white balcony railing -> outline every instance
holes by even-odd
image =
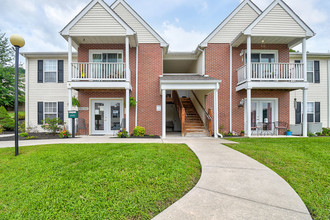
[[[90,81],[124,81],[128,80],[128,76],[127,76],[125,67],[125,63],[98,63],[100,62],[95,63],[89,62],[91,63],[84,63],[78,62],[80,63],[72,63],[72,81],[85,81],[83,80]]]
[[[304,81],[303,64],[291,63],[251,63],[251,73],[249,77],[251,81],[287,81],[285,82],[292,81]],[[248,80],[247,71],[247,65],[244,65],[237,70],[238,76],[238,84],[242,83]]]

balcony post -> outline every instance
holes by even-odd
[[[129,101],[129,89],[126,89],[126,100],[125,98],[126,104],[126,110],[125,108],[126,112],[125,111],[126,116],[125,123],[126,130],[129,134],[129,108],[130,110]]]
[[[248,35],[247,38],[247,60],[246,67],[247,69],[246,68],[247,72],[247,80],[248,82],[251,81],[251,35]]]
[[[303,38],[302,45],[302,55],[303,69],[304,81],[307,82],[307,53],[306,42],[306,38]]]
[[[308,124],[307,121],[307,91],[309,90],[305,89],[303,91],[303,136],[306,137],[307,137],[308,130],[307,125]]]
[[[163,89],[162,92],[162,138],[166,138],[166,90]]]
[[[72,80],[72,39],[70,35],[68,38],[68,82],[71,82]]]
[[[246,112],[247,116],[246,114],[247,121],[247,125],[246,129],[247,129],[246,133],[248,137],[251,137],[251,88],[248,88],[247,91],[247,100],[246,105],[247,103],[246,107],[247,105],[246,109],[247,113]]]
[[[130,82],[130,68],[129,53],[130,46],[129,45],[129,36],[126,36],[125,41],[125,53],[126,69],[126,81]]]

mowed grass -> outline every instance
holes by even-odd
[[[288,182],[299,195],[306,205],[314,219],[330,219],[330,200],[330,179],[329,175],[330,163],[330,138],[283,138],[279,139],[269,138],[249,138],[238,138],[234,139],[229,139],[240,143],[236,145],[228,145],[228,146],[245,154],[253,158],[267,166],[273,170]]]
[[[179,144],[64,144],[62,145],[51,145],[22,147],[18,157],[13,156],[14,148],[0,149],[0,219],[149,219],[156,215],[184,195],[196,184],[200,177],[201,167],[196,155],[185,145]]]

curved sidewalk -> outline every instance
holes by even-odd
[[[154,218],[156,220],[168,219],[183,220],[204,219],[202,220],[215,219],[268,219],[306,219],[311,220],[309,212],[300,198],[290,185],[274,172],[263,165],[247,156],[225,146],[221,143],[234,143],[229,141],[211,138],[177,138],[155,139],[117,139],[106,137],[90,137],[86,136],[72,139],[38,140],[20,141],[20,146],[44,144],[77,143],[185,143],[193,150],[200,160],[202,168],[202,174],[200,179],[196,186],[182,198],[176,202]],[[15,142],[0,141],[0,147],[13,147]]]
[[[306,207],[296,192],[291,188],[289,184],[274,172],[260,163],[241,153],[220,144],[219,140],[209,139],[185,139],[181,141],[185,143],[193,150],[200,160],[202,167],[202,174],[201,178],[195,187],[182,198],[154,218],[154,220],[171,219],[185,220],[203,219],[265,219],[269,220],[290,219],[312,219]],[[172,139],[165,139],[164,143],[173,143],[179,141]]]

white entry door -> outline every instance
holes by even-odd
[[[96,134],[113,135],[117,134],[121,127],[121,123],[123,118],[123,101],[121,100],[93,100],[92,103],[92,134]]]
[[[260,130],[261,132],[272,133],[274,128],[274,122],[276,121],[275,116],[275,112],[277,112],[276,106],[275,105],[275,101],[260,100],[256,101],[254,99],[251,104],[251,125],[252,133],[256,132],[256,129]]]

